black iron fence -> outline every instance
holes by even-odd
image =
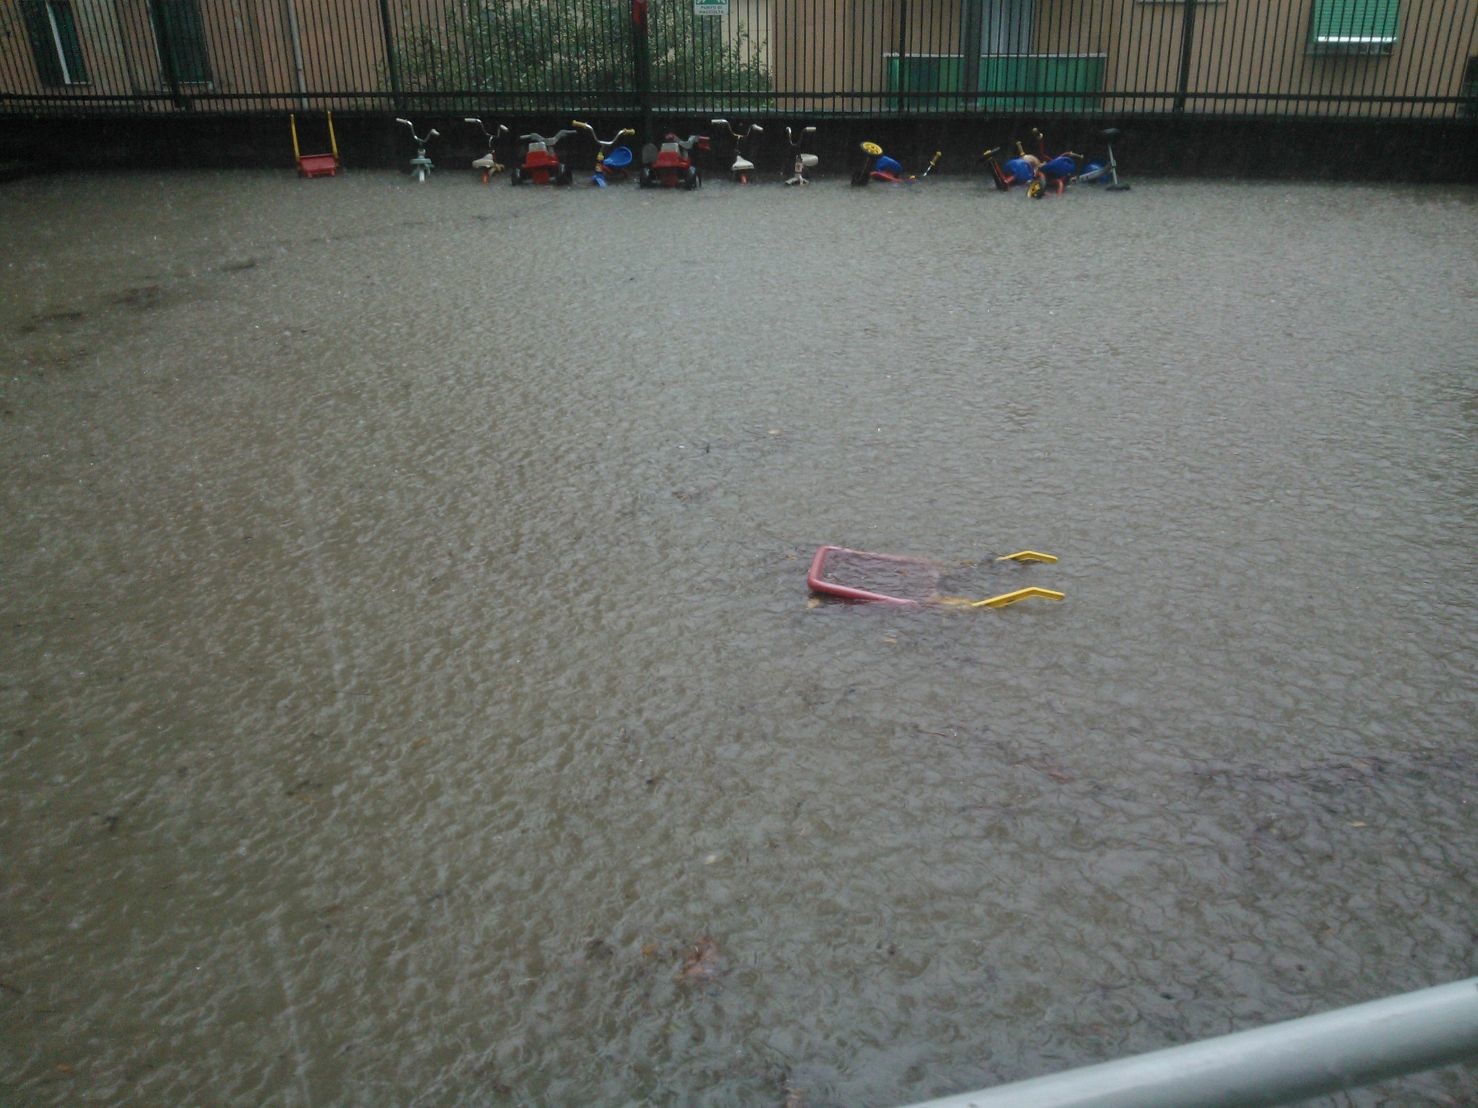
[[[968,113],[1089,115],[1141,113],[1439,117],[1478,116],[1478,0],[0,0],[0,111],[33,113],[305,110],[312,108],[407,111],[422,107],[509,112],[635,111],[885,117]]]

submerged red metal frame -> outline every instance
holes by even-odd
[[[807,575],[808,586],[814,592],[854,601],[887,604],[897,606],[921,606],[921,601],[898,597],[828,581],[822,576],[823,566],[828,556],[833,552],[863,556],[868,558],[917,566],[922,563],[922,559],[860,551],[833,545],[822,545],[816,552]]]

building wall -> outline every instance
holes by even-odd
[[[1478,0],[1401,0],[1399,38],[1389,55],[1314,54],[1307,47],[1314,0],[1198,0],[1188,74],[1186,110],[1194,112],[1308,114],[1392,114],[1392,108],[1321,102],[1315,98],[1343,95],[1458,96],[1469,57],[1477,50]],[[821,90],[832,94],[811,103],[831,111],[874,110],[889,100],[846,94],[887,90],[886,55],[902,52],[915,59],[944,55],[963,58],[964,0],[791,0],[779,25],[801,28],[801,36],[777,35],[777,92]],[[1102,109],[1111,112],[1170,110],[1178,90],[1186,4],[1181,0],[1036,0],[1029,38],[1031,52],[1044,55],[1103,55],[1105,93],[1140,94],[1105,98]],[[1010,11],[1013,0],[987,0],[982,18],[989,39],[1000,41],[1001,11]],[[1399,110],[1408,115],[1453,115],[1452,105],[1413,105]],[[1287,100],[1234,96],[1199,99],[1196,92],[1286,94]],[[928,107],[948,106],[935,97]]]
[[[1478,20],[1478,5],[1472,0],[1402,0],[1399,39],[1389,55],[1311,54],[1308,44],[1313,5],[1309,0],[1227,0],[1196,5],[1195,40],[1190,60],[1188,91],[1292,94],[1301,97],[1333,96],[1339,93],[1446,96],[1458,96]],[[1111,0],[1124,17],[1128,40],[1161,46],[1159,67],[1148,60],[1155,52],[1120,51],[1112,60],[1107,90],[1137,91],[1153,86],[1174,87],[1178,80],[1180,44],[1186,9],[1183,3],[1151,0]],[[1186,109],[1242,114],[1274,110],[1316,115],[1391,111],[1314,101],[1301,103],[1232,97],[1205,101],[1189,98]],[[1118,103],[1129,110],[1150,110],[1166,106],[1164,101],[1133,99]],[[1453,114],[1451,106],[1427,105],[1409,109],[1407,115]]]
[[[1307,46],[1313,0],[1199,0],[1185,107],[1190,112],[1308,114],[1454,115],[1455,105],[1356,106],[1316,99],[1342,93],[1456,97],[1478,34],[1478,0],[1402,0],[1398,39],[1389,55],[1311,55]],[[889,96],[889,57],[956,59],[948,64],[964,67],[965,0],[732,0],[724,25],[732,35],[741,24],[753,35],[749,45],[769,63],[776,90],[773,108],[786,113],[880,113],[894,108],[1002,112],[1003,102],[939,96],[910,100]],[[379,0],[200,0],[212,81],[180,89],[209,108],[291,108],[304,106],[299,93],[322,95],[388,88]],[[1037,55],[1102,56],[1102,111],[1113,113],[1164,111],[1175,106],[1186,7],[1182,0],[1037,0],[1024,48]],[[18,0],[0,0],[0,94],[73,93],[95,97],[151,95],[160,99],[129,105],[98,100],[97,105],[172,112],[147,0],[71,0],[89,76],[88,85],[46,89],[38,78]],[[460,13],[471,0],[389,0],[396,29],[444,27],[447,12]],[[1031,0],[986,0],[986,41],[1002,43],[1000,13],[1015,11]],[[1198,100],[1196,92],[1284,94],[1304,99],[1258,99],[1243,95]],[[374,107],[371,101],[340,96],[331,107]],[[1070,112],[1087,110],[1086,101],[1056,101]],[[257,99],[235,103],[211,97],[253,94]],[[627,34],[624,22],[609,33]]]

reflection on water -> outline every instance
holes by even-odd
[[[302,183],[285,174],[84,175],[11,183],[0,194],[13,244],[2,273],[4,587],[0,1089],[17,1102],[894,1104],[1123,1055],[1454,979],[1473,972],[1474,482],[1475,192],[1158,182],[1034,203],[958,178],[901,191],[709,187],[696,194],[482,189],[470,169],[418,187],[372,172]],[[805,570],[820,543],[969,563],[1023,546],[1059,554],[1048,580],[1068,601],[978,612],[807,605]],[[1473,1071],[1433,1074],[1336,1103],[1448,1103],[1472,1093]]]

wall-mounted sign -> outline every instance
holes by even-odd
[[[729,11],[729,0],[693,0],[695,15],[704,15],[727,16]]]

